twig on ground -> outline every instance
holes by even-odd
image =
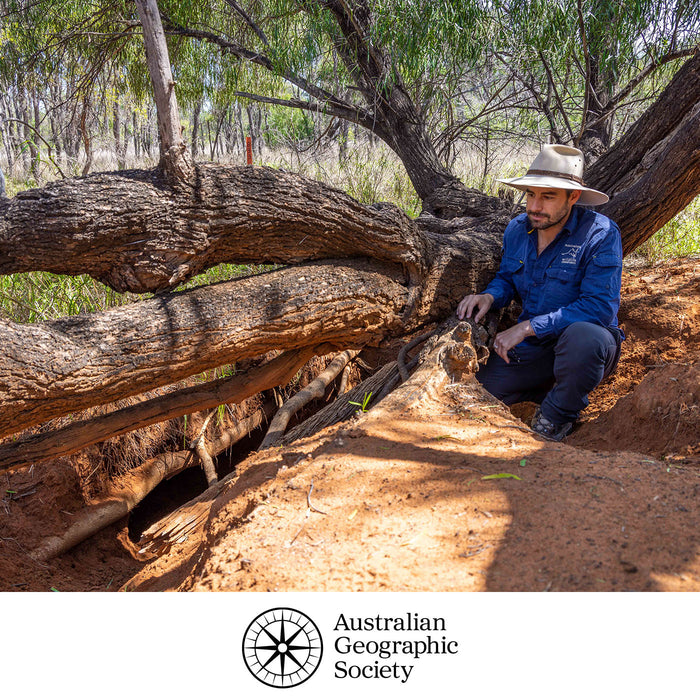
[[[313,479],[312,479],[309,491],[307,494],[307,504],[310,510],[327,516],[327,513],[317,508],[311,504],[310,498],[314,487],[313,483]]]

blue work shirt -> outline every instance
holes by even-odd
[[[620,299],[622,263],[622,248],[620,231],[616,224],[604,215],[575,205],[563,229],[538,257],[538,234],[530,225],[526,214],[521,214],[510,222],[505,231],[500,269],[485,291],[494,297],[493,308],[498,309],[508,305],[517,293],[523,302],[519,322],[529,319],[536,338],[541,339],[557,337],[573,322],[586,321],[608,328],[617,328]]]

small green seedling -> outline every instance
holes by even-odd
[[[358,406],[363,413],[367,411],[367,407],[371,399],[372,392],[367,392],[369,393],[365,393],[364,397],[361,403],[360,402],[350,401],[347,403]]]

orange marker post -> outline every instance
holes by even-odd
[[[252,150],[252,140],[250,136],[246,136],[246,147],[247,165],[253,165]]]

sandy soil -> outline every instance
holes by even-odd
[[[539,440],[518,418],[530,415],[533,406],[518,406],[512,414],[472,380],[458,385],[446,377],[424,381],[419,371],[387,399],[351,421],[291,446],[254,454],[240,465],[217,497],[167,515],[154,529],[177,533],[136,542],[138,511],[65,554],[41,565],[28,554],[46,536],[64,530],[84,502],[76,460],[66,458],[4,475],[0,512],[0,590],[172,590],[467,591],[700,590],[700,260],[686,260],[654,268],[630,267],[625,271],[621,320],[627,337],[617,374],[595,392],[579,427],[562,445]],[[160,555],[138,553],[147,541]]]

